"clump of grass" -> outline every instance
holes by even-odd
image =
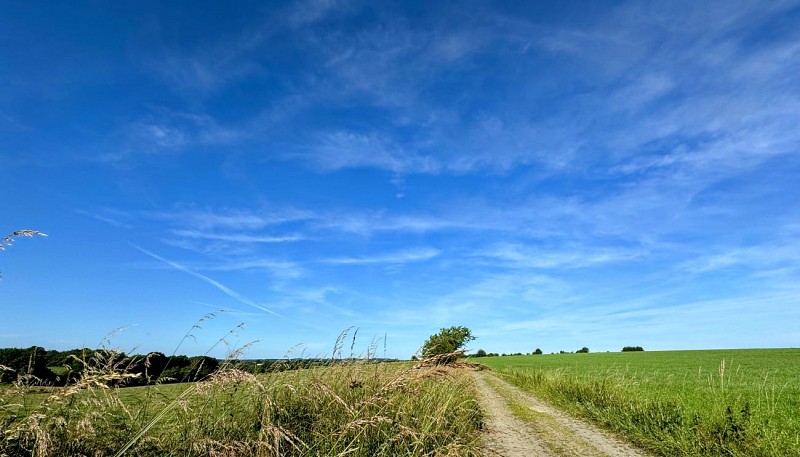
[[[107,353],[86,365],[73,385],[37,393],[29,386],[20,384],[0,391],[0,456],[130,455],[137,456],[185,455],[190,456],[295,456],[318,455],[388,456],[401,455],[478,455],[478,431],[483,421],[472,379],[467,370],[440,366],[415,366],[405,363],[358,363],[354,357],[327,367],[280,372],[256,376],[239,370],[231,363],[225,363],[214,374],[200,382],[123,388],[129,375],[123,366],[108,362],[116,360],[113,353]],[[31,396],[40,396],[37,405],[24,398]]]

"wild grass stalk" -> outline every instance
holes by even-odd
[[[45,457],[78,455],[185,456],[294,456],[327,455],[369,456],[420,455],[478,455],[478,431],[483,420],[470,374],[464,369],[435,366],[416,366],[406,363],[358,363],[351,343],[351,357],[324,367],[287,371],[256,376],[237,369],[232,360],[201,382],[123,388],[129,374],[113,352],[102,352],[85,364],[76,382],[64,388],[51,388],[45,393],[35,393],[32,386],[19,385],[0,391],[0,455]],[[38,405],[22,410],[14,399],[38,395],[42,397]],[[345,337],[339,337],[333,354],[340,356]]]
[[[46,237],[46,234],[38,231],[32,230],[18,230],[12,232],[7,235],[0,237],[0,251],[5,250],[12,245],[17,238],[28,237],[41,236]],[[1,270],[0,272],[0,281],[3,279]]]

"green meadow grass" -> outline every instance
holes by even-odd
[[[130,455],[135,456],[284,456],[337,455],[368,456],[477,455],[482,417],[471,376],[467,370],[440,367],[416,368],[404,363],[357,363],[255,376],[233,369],[222,369],[203,382],[127,388],[106,388],[108,377],[120,374],[104,373],[85,376],[76,386],[43,390],[23,386],[5,387],[0,390],[0,456]]]
[[[662,455],[791,456],[800,455],[800,349],[750,349],[746,350],[713,350],[539,355],[494,357],[478,359],[503,378],[574,413],[588,418],[626,436],[643,447]]]

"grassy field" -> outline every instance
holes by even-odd
[[[42,389],[21,386],[0,388],[0,456],[130,455],[134,456],[193,455],[243,456],[314,455],[383,456],[406,455],[477,455],[482,417],[469,370],[440,367],[416,368],[402,362],[343,365],[255,376],[233,369],[221,370],[204,382],[128,388],[107,388],[108,381],[121,373],[104,372],[87,374],[75,387]]]
[[[490,367],[504,379],[579,415],[586,417],[626,436],[636,443],[661,455],[794,456],[800,455],[800,349],[755,349],[751,350],[722,350],[565,354],[493,357],[475,359]]]

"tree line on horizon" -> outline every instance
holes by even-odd
[[[537,348],[532,352],[527,354],[519,352],[513,353],[488,353],[483,349],[478,349],[475,354],[471,355],[471,357],[479,358],[482,357],[492,357],[513,356],[536,355],[542,355],[543,351],[539,348]],[[644,351],[644,349],[640,346],[626,346],[622,348],[621,352],[631,352]],[[588,353],[590,352],[588,347],[583,347],[575,352],[573,353]],[[560,350],[558,354],[567,354],[571,352]],[[552,354],[556,354],[554,351]]]
[[[287,359],[228,359],[222,360],[207,356],[166,355],[160,352],[152,352],[145,354],[127,355],[123,352],[103,349],[76,349],[64,351],[50,350],[37,346],[26,348],[0,348],[0,383],[12,383],[20,381],[26,384],[37,385],[63,386],[74,382],[85,369],[110,368],[115,372],[135,375],[125,379],[124,386],[138,386],[156,382],[163,383],[194,382],[204,379],[220,367],[223,363],[248,373],[255,374],[311,368],[340,363],[353,363],[354,359],[307,358]],[[394,361],[398,359],[378,358],[367,360],[358,359],[359,363]]]
[[[476,339],[469,328],[462,326],[452,326],[447,328],[443,328],[437,333],[432,335],[427,339],[422,348],[422,357],[428,357],[446,355],[448,356],[440,361],[444,363],[453,362],[466,351],[463,351],[465,344]],[[474,354],[467,356],[476,358],[487,357],[509,356],[542,355],[543,351],[537,347],[533,352],[526,354],[519,352],[506,354],[488,353],[483,349],[478,349]],[[626,346],[622,348],[622,352],[645,351],[641,346]],[[585,346],[575,351],[575,353],[590,353],[589,348]],[[560,350],[559,354],[566,354],[571,352]],[[411,358],[416,361],[416,356]]]
[[[107,350],[75,349],[64,351],[50,350],[37,346],[27,348],[0,348],[0,383],[10,383],[21,381],[30,384],[55,385],[66,385],[75,381],[84,370],[101,367],[112,367],[120,371],[135,375],[125,380],[125,386],[144,385],[155,381],[166,383],[201,380],[216,370],[220,363],[217,359],[207,356],[192,356],[178,355],[168,356],[158,351],[145,354],[128,355],[123,352]]]

